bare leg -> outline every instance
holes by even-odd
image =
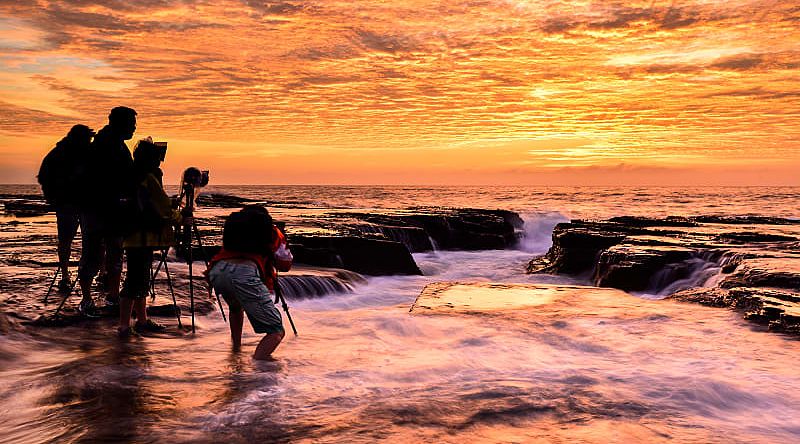
[[[233,350],[238,352],[241,348],[241,342],[244,318],[244,313],[241,309],[237,310],[230,308],[229,311],[229,322],[231,333],[231,337],[233,345]]]
[[[67,280],[68,282],[70,278],[69,269],[69,264],[71,249],[71,239],[69,242],[65,241],[60,241],[58,247],[59,265],[62,276],[62,280]]]
[[[59,265],[62,276],[62,282],[70,283],[69,266],[69,262],[71,254],[71,249],[73,241],[77,233],[80,223],[79,217],[76,209],[70,206],[67,206],[62,208],[56,209],[56,216],[58,236],[58,251]]]
[[[132,310],[134,304],[134,300],[127,297],[123,297],[119,299],[120,304],[119,309],[119,330],[122,331],[130,327],[130,323]]]
[[[259,343],[253,356],[254,359],[259,360],[267,360],[271,359],[271,354],[278,346],[282,340],[285,334],[283,331],[279,333],[274,333],[266,335]]]
[[[148,320],[147,316],[146,305],[147,300],[146,296],[141,298],[138,298],[134,300],[133,306],[136,311],[137,317],[137,324],[144,325]]]
[[[119,298],[120,287],[121,275],[118,271],[114,273],[108,273],[108,285],[107,290],[108,294],[108,298],[112,300],[118,300]]]

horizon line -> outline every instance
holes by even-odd
[[[661,185],[645,184],[590,185],[546,184],[428,184],[368,184],[304,183],[285,183],[281,184],[271,183],[213,183],[206,187],[223,186],[286,186],[309,187],[314,186],[347,187],[558,187],[581,188],[636,188],[640,187],[657,188],[693,188],[706,187],[729,188],[800,188],[800,184],[794,185],[789,184],[781,185],[754,185],[744,184],[740,185],[722,184]],[[27,183],[0,183],[0,186],[40,186],[35,182]],[[179,186],[181,183],[165,183],[164,186]]]

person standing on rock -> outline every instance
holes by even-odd
[[[157,323],[148,318],[146,308],[146,299],[150,290],[151,270],[155,249],[163,250],[175,245],[175,225],[192,225],[191,215],[184,216],[174,207],[172,199],[166,194],[163,188],[160,164],[164,159],[166,148],[157,146],[148,138],[138,142],[133,154],[134,185],[125,212],[129,229],[124,241],[124,246],[127,259],[127,271],[125,280],[120,296],[119,326],[118,333],[120,337],[127,337],[134,333],[158,332],[164,330],[164,326]],[[133,331],[130,325],[132,310],[136,310],[137,318]]]
[[[97,133],[88,153],[88,178],[86,182],[85,197],[81,211],[82,252],[78,279],[82,295],[82,300],[78,308],[83,314],[91,316],[95,309],[90,287],[104,260],[107,277],[107,304],[118,304],[123,252],[122,248],[124,225],[123,212],[124,198],[128,195],[133,184],[133,160],[125,141],[131,139],[136,129],[136,111],[130,108],[121,106],[112,109],[109,115],[109,123]]]
[[[86,155],[92,139],[96,133],[86,125],[75,125],[70,130],[43,159],[37,178],[46,201],[55,210],[58,236],[58,256],[61,279],[59,283],[59,289],[63,291],[71,289],[71,282],[69,270],[69,264],[72,243],[76,235],[80,223],[79,208],[80,199],[82,192],[79,182],[84,178]]]
[[[288,248],[285,236],[274,224],[266,208],[256,205],[248,205],[241,210],[233,213],[226,220],[223,231],[223,245],[221,251],[210,261],[208,276],[211,286],[228,302],[231,334],[234,350],[240,350],[244,315],[246,313],[255,332],[266,334],[257,345],[253,358],[259,360],[268,360],[283,338],[285,334],[280,313],[273,303],[276,283],[277,271],[289,271],[293,258]]]

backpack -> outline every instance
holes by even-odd
[[[263,207],[255,206],[248,206],[241,210],[231,213],[224,224],[223,233],[223,248],[229,252],[253,253],[265,256],[271,256],[274,239],[273,219]]]
[[[37,179],[42,188],[42,192],[46,201],[52,205],[56,205],[68,203],[75,203],[78,199],[77,194],[81,193],[78,187],[79,174],[82,173],[81,166],[75,156],[67,152],[67,147],[63,144],[59,144],[48,153],[42,161]]]

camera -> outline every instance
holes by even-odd
[[[147,137],[138,141],[134,149],[133,155],[134,159],[139,158],[148,160],[148,162],[163,162],[165,159],[167,148],[167,142],[154,142],[151,137]]]
[[[182,179],[182,186],[190,186],[194,188],[201,188],[206,186],[209,182],[209,170],[201,170],[195,167],[189,167],[184,171]]]
[[[167,142],[153,142],[153,145],[155,145],[157,153],[161,162],[163,162],[165,159],[167,148]]]

